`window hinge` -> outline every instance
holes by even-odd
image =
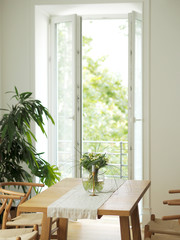
[[[80,96],[78,94],[77,99],[77,111],[80,112],[80,105],[79,107],[80,100]]]

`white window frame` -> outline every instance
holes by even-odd
[[[73,177],[79,177],[80,175],[77,165],[77,160],[80,159],[81,143],[80,138],[81,140],[81,130],[78,123],[82,122],[81,121],[81,39],[78,38],[81,34],[81,17],[75,15],[71,15],[67,16],[58,16],[50,18],[50,53],[49,51],[50,59],[50,71],[49,92],[49,106],[56,121],[57,119],[57,105],[58,101],[57,88],[58,84],[57,79],[57,73],[56,75],[57,70],[56,66],[57,64],[55,43],[56,39],[56,23],[70,21],[72,22],[72,28],[73,34],[72,32],[73,40],[72,46],[73,52],[73,75],[72,73],[73,78],[72,82],[74,83],[73,90],[74,88],[74,97],[73,95],[74,102],[73,117],[76,124],[74,125],[73,134],[74,141],[73,162],[74,167],[73,170]],[[49,126],[49,134],[51,140],[49,146],[49,153],[52,159],[58,159],[57,153],[58,149],[57,143],[58,139],[57,132],[58,134],[58,123],[55,127]],[[77,99],[77,101],[74,100]]]
[[[56,62],[55,53],[56,49],[54,48],[55,44],[55,27],[56,23],[66,21],[72,21],[73,25],[73,63],[74,69],[73,67],[74,97],[73,95],[74,103],[74,118],[75,122],[74,137],[74,152],[73,157],[74,173],[73,177],[80,177],[79,164],[80,154],[82,151],[82,97],[81,61],[81,56],[82,52],[81,47],[81,34],[82,36],[81,27],[81,17],[74,15],[69,16],[62,16],[52,17],[50,21],[51,27],[51,54],[52,52],[51,63],[52,65],[51,70],[54,65],[51,75],[52,82],[51,80],[49,87],[50,93],[49,91],[50,96],[54,96],[54,99],[52,99],[52,104],[51,108],[53,109],[53,106],[55,106],[56,112],[54,112],[54,115],[57,120],[57,92],[54,90],[57,89],[57,77],[55,74],[57,71],[56,67]],[[133,179],[134,175],[134,158],[132,148],[134,144],[133,137],[134,139],[133,130],[134,132],[133,122],[131,118],[133,118],[133,112],[134,110],[133,105],[133,101],[134,95],[133,91],[129,90],[128,92],[129,98],[130,99],[129,104],[132,104],[132,111],[129,111],[129,128],[128,133],[129,137],[128,142],[128,166],[129,172],[128,174],[130,179]],[[82,16],[82,19],[93,19],[126,19],[131,22],[133,20],[128,18],[128,14],[123,14],[119,15],[94,15]],[[54,129],[55,131],[50,130],[50,132],[54,134],[54,138],[51,145],[49,145],[50,149],[49,151],[53,151],[52,154],[53,159],[57,159],[57,131],[58,125]],[[133,59],[133,55],[129,54],[129,59],[131,59],[128,64],[128,70],[131,65],[131,68],[128,75],[130,75],[128,81],[130,82],[129,89],[130,89],[133,84],[133,76],[134,72],[132,67],[134,62]],[[129,39],[133,40],[130,32],[134,30],[132,28],[132,24],[129,24],[128,28],[130,28],[129,35]],[[131,53],[133,50],[133,45],[131,41],[128,46],[130,46],[129,51]],[[137,14],[132,13],[132,18]]]
[[[136,53],[135,44],[135,21],[138,20],[142,22],[142,15],[136,12],[133,12],[128,15],[129,31],[129,42],[128,57],[129,61],[128,66],[129,64],[128,71],[128,82],[129,86],[128,88],[129,94],[128,92],[129,98],[129,109],[128,114],[129,112],[128,121],[128,130],[129,158],[129,162],[130,166],[129,171],[129,175],[130,179],[142,179],[143,174],[143,125],[142,127],[142,146],[141,159],[140,161],[135,158],[135,140],[136,142],[135,135],[135,123],[139,121],[140,122],[142,122],[142,126],[143,124],[143,115],[144,111],[143,104],[143,71],[142,74],[141,78],[142,90],[141,88],[142,96],[142,105],[140,106],[142,110],[142,114],[141,118],[137,119],[135,116],[135,88],[136,81],[135,76],[135,59]],[[141,173],[136,174],[137,168],[136,164],[140,164]],[[142,63],[142,71],[143,69],[143,45],[142,48],[142,53],[141,57]],[[142,30],[142,36],[143,34],[143,28]]]
[[[150,8],[150,0],[135,0],[134,3],[141,3],[143,12],[143,95],[144,93],[143,100],[144,119],[143,132],[143,179],[151,179],[150,162],[150,118]],[[30,4],[30,16],[31,20],[30,33],[31,38],[30,41],[30,54],[31,72],[30,76],[31,82],[31,87],[33,92],[40,91],[35,86],[36,75],[36,65],[35,60],[37,55],[35,50],[36,46],[36,41],[35,43],[36,35],[36,10],[48,4],[50,6],[54,4],[58,4],[60,5],[65,3],[61,0],[56,1],[46,1],[46,3],[39,2],[39,0],[33,0]],[[143,210],[144,222],[148,222],[149,216],[151,203],[150,198],[150,191],[148,191],[144,197],[143,206]],[[53,149],[50,147],[48,149],[48,160],[50,163],[54,163],[53,153]],[[54,107],[51,100],[48,99],[48,108],[52,114]],[[49,146],[53,145],[52,144],[50,135],[55,135],[51,131],[51,126],[48,134],[48,142]],[[132,3],[132,1],[124,0],[119,0],[115,3],[123,3],[127,4]],[[96,2],[87,0],[86,3],[89,4],[96,4]],[[50,15],[50,12],[45,12],[44,14],[47,19]],[[72,0],[67,0],[65,4],[72,4]],[[109,1],[103,0],[101,2],[102,4],[109,3]],[[45,68],[45,72],[47,70],[49,77],[51,74],[50,70],[46,69]],[[48,62],[51,64],[51,59],[49,56]],[[84,2],[80,1],[80,4],[84,4]],[[43,13],[45,8],[42,8]],[[46,37],[46,35],[43,36]]]

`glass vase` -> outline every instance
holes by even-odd
[[[104,184],[104,175],[103,171],[100,170],[102,169],[97,169],[95,168],[94,176],[94,180],[93,178],[92,171],[89,171],[83,168],[82,173],[82,180],[83,186],[86,192],[87,191],[91,193],[93,192],[93,180],[94,182],[94,192],[101,192],[103,190]]]

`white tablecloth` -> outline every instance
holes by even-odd
[[[75,187],[60,198],[50,205],[48,207],[47,212],[47,216],[50,217],[70,218],[73,219],[96,219],[97,217],[97,211],[100,206],[104,204],[104,203],[113,193],[118,187],[124,183],[124,180],[117,180],[119,181],[109,180],[105,180],[104,192],[98,193],[97,192],[97,196],[90,196],[90,193],[86,192],[81,184]]]

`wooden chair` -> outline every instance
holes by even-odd
[[[145,238],[151,237],[152,235],[157,234],[162,234],[175,235],[179,236],[179,240],[180,238],[180,215],[176,215],[166,216],[162,217],[162,219],[156,218],[154,214],[153,215],[152,213],[150,222],[145,226],[144,234]],[[163,203],[171,206],[175,206],[175,205],[179,206],[180,204],[180,199],[176,199],[172,200],[167,200],[163,201]],[[175,193],[180,193],[180,190],[170,190],[169,192],[170,194]]]
[[[32,192],[32,189],[38,187],[44,187],[44,184],[39,183],[25,182],[0,182],[0,188],[7,189],[8,191],[10,190],[6,188],[11,186],[15,188],[17,188],[19,189],[21,187],[23,189],[24,193],[24,195],[23,195],[19,204],[20,204],[26,201],[30,196]]]
[[[180,238],[176,236],[168,235],[162,234],[164,235],[152,235],[151,238],[145,238],[145,240],[179,240]]]
[[[38,239],[38,235],[37,226],[32,227],[34,228],[28,228],[10,229],[0,230],[0,240],[36,240]],[[2,189],[0,189],[1,194],[0,195],[1,206],[0,209],[0,213],[1,215],[3,212],[3,217],[7,218],[13,202],[13,200],[20,200],[21,198],[24,194],[19,193]]]
[[[38,238],[38,234],[37,229],[36,231],[34,227],[33,229],[31,228],[21,228],[17,229],[8,229],[0,230],[0,240],[37,240]]]
[[[41,225],[42,218],[42,214],[32,213],[28,214],[28,217],[23,215],[20,216],[17,222],[16,223],[16,219],[14,220],[10,218],[10,209],[7,209],[6,214],[3,215],[3,218],[2,229],[6,229],[6,228],[19,226],[21,227],[39,225],[37,226]],[[0,191],[2,191],[5,193],[7,190],[10,194],[10,192],[13,192],[6,188],[11,186],[12,187],[24,188],[22,189],[26,191],[25,193],[14,192],[17,195],[21,197],[19,200],[18,206],[20,204],[21,204],[27,200],[30,196],[32,192],[33,187],[42,187],[45,185],[43,184],[36,183],[22,182],[1,182],[0,185]]]
[[[8,212],[4,217],[3,215],[3,220],[2,229],[20,227],[31,227],[35,225],[39,227],[38,228],[41,226],[42,222],[43,214],[41,213],[27,213],[23,214],[23,213],[16,217],[8,220],[7,215],[9,215],[9,213]],[[31,193],[33,187],[41,187],[45,186],[43,184],[20,182],[2,182],[4,183],[0,183],[0,190],[1,188],[1,187],[14,186],[22,186],[27,188],[27,192],[22,196],[21,197],[19,204],[21,204],[27,200]],[[57,218],[53,218],[52,222],[52,226],[56,226],[51,230],[52,237],[50,238],[55,239],[57,239],[57,235],[53,234],[58,231],[59,223],[59,219]]]

